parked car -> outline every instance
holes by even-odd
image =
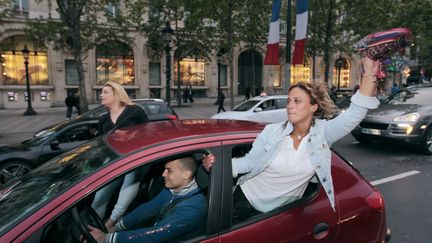
[[[226,119],[245,120],[250,121],[270,123],[274,123],[283,121],[287,120],[287,113],[286,109],[287,99],[287,95],[277,95],[273,96],[258,96],[251,99],[247,100],[236,106],[233,110],[216,114],[211,117],[211,119]]]
[[[34,137],[19,144],[0,146],[0,184],[3,184],[13,178],[21,176],[27,173],[31,170],[39,165],[60,154],[71,150],[95,137],[95,134],[97,130],[97,120],[91,119],[77,119],[60,123],[39,131]]]
[[[201,159],[203,155],[212,153],[218,158],[209,175],[201,168],[196,175],[196,181],[208,200],[208,213],[204,232],[195,232],[181,238],[193,242],[305,242],[341,242],[345,243],[384,242],[389,236],[383,198],[379,191],[366,181],[352,165],[332,151],[332,166],[335,200],[335,212],[331,207],[323,187],[319,184],[311,181],[302,198],[292,203],[268,212],[243,218],[236,214],[232,195],[234,183],[231,170],[231,158],[243,155],[249,151],[255,138],[263,128],[263,124],[244,121],[224,120],[178,120],[143,124],[118,130],[111,134],[96,138],[72,151],[53,159],[22,177],[0,187],[0,242],[79,242],[80,235],[88,235],[88,223],[103,229],[104,219],[98,217],[91,206],[95,193],[106,185],[134,170],[147,171],[142,178],[139,194],[128,211],[153,198],[163,187],[161,175],[166,162],[185,156],[194,156],[198,165],[202,163]],[[115,202],[117,198],[113,196],[110,201]]]
[[[414,85],[404,89],[386,99],[377,109],[368,111],[366,118],[361,122],[357,128],[353,130],[352,134],[360,143],[370,143],[374,141],[393,142],[407,144],[414,144],[421,149],[421,151],[427,154],[432,154],[432,86],[422,85]]]
[[[34,137],[19,144],[4,146],[0,146],[0,184],[4,183],[14,177],[18,177],[24,175],[34,168],[52,158],[64,152],[69,151],[93,138],[97,129],[97,123],[100,116],[108,112],[104,106],[99,106],[74,119],[68,120],[45,128],[35,134]],[[175,120],[179,118],[174,110],[160,99],[138,99],[132,101],[143,107],[151,122],[152,121]]]

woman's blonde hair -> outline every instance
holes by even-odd
[[[133,103],[130,99],[124,88],[119,84],[115,82],[111,81],[107,81],[104,86],[112,87],[114,95],[118,98],[122,105],[132,105]]]
[[[310,98],[312,105],[317,104],[319,109],[314,113],[314,117],[322,119],[331,119],[334,115],[337,109],[335,105],[331,99],[328,93],[328,87],[323,83],[315,83],[317,82],[311,83],[300,82],[290,87],[288,93],[295,88],[299,88],[306,92]]]

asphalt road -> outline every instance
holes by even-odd
[[[432,216],[432,211],[430,207],[432,203],[432,155],[424,155],[417,152],[415,147],[398,144],[394,145],[374,143],[370,145],[358,144],[350,134],[333,145],[335,150],[353,164],[362,173],[365,178],[373,183],[383,195],[386,207],[387,217],[387,223],[392,231],[391,243],[420,243],[431,242]]]

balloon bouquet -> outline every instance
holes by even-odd
[[[353,47],[360,52],[361,57],[365,55],[371,59],[380,61],[380,67],[376,74],[377,78],[382,81],[387,75],[387,67],[391,66],[396,67],[397,70],[402,70],[407,64],[402,57],[404,53],[405,49],[410,43],[412,34],[410,29],[406,28],[395,28],[390,30],[371,34],[368,35],[356,43]]]

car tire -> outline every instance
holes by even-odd
[[[25,162],[17,161],[10,161],[0,166],[0,184],[3,184],[12,179],[20,177],[26,174],[32,170],[33,168],[31,165]]]
[[[432,127],[428,127],[425,132],[422,139],[421,146],[421,151],[426,154],[431,155],[432,153]]]

